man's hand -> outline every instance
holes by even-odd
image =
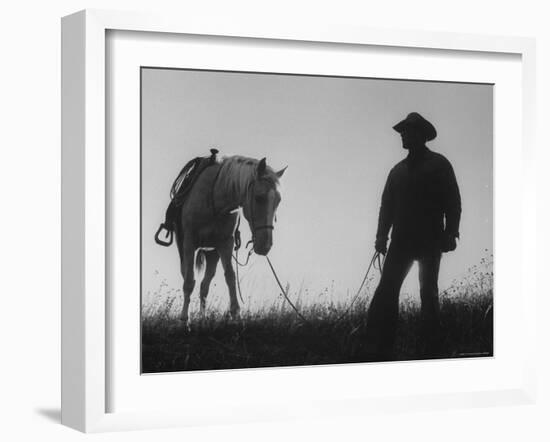
[[[449,252],[455,250],[457,246],[456,237],[453,235],[445,235],[442,242],[442,246],[441,248],[443,253]]]
[[[387,239],[377,239],[375,242],[375,248],[376,252],[381,253],[379,254],[385,255],[387,252]]]

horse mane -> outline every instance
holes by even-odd
[[[257,173],[258,165],[260,161],[256,159],[237,155],[225,157],[221,160],[221,167],[218,178],[218,184],[223,188],[230,190],[233,195],[240,200],[247,199],[247,193],[251,183],[259,178]],[[275,172],[271,167],[267,166],[265,173],[261,177],[262,180],[266,180],[274,186],[278,186],[279,182],[279,178]]]

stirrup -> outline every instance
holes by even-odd
[[[155,235],[155,239],[156,243],[162,246],[167,247],[171,245],[173,241],[173,231],[167,228],[165,224],[163,222],[159,227]],[[165,233],[165,238],[169,238],[167,241],[160,238],[160,234],[163,230],[167,233]]]

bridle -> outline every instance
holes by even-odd
[[[254,225],[255,213],[254,209],[255,205],[253,200],[254,194],[253,190],[257,180],[252,180],[248,185],[246,193],[247,197],[247,203],[250,214],[251,222],[252,239],[251,242],[254,243],[255,235],[257,231],[264,230],[274,230],[274,224],[268,224]],[[229,213],[237,209],[238,207],[233,208],[229,210],[224,210],[220,212],[216,210],[215,203],[214,194],[217,182],[222,168],[220,167],[217,172],[213,182],[210,194],[210,205],[212,209],[213,215],[215,217]]]
[[[274,230],[274,224],[268,224],[254,225],[255,216],[254,209],[255,205],[252,200],[254,196],[253,189],[256,183],[256,180],[254,180],[249,183],[247,191],[249,210],[250,210],[252,237],[252,242],[254,242],[255,237],[255,233],[260,230]]]
[[[359,296],[368,278],[371,268],[376,268],[378,263],[378,268],[381,274],[385,259],[381,259],[380,254],[376,251],[371,259],[362,281],[357,291],[350,304],[346,309],[336,320],[334,327],[348,314],[351,308]],[[246,248],[250,243],[254,244],[255,236],[256,232],[265,229],[274,230],[274,224],[253,225],[255,217],[254,209],[255,205],[253,201],[254,195],[253,191],[257,180],[253,180],[248,184],[247,191],[247,201],[250,214],[251,222],[252,239],[247,243]],[[238,256],[238,251],[241,244],[239,228],[240,224],[240,214],[237,221],[235,236],[235,255],[232,256],[236,263],[236,283],[241,301],[244,302],[241,292],[239,273],[239,267],[246,266],[253,252],[253,248],[249,250],[245,263],[240,262]],[[287,292],[283,286],[279,277],[268,255],[265,257],[276,281],[285,299],[295,312],[302,322],[310,326],[314,325],[305,317],[300,312],[296,305],[290,299]],[[215,210],[214,190],[221,170],[221,166],[216,175],[213,183],[210,197],[212,210],[215,217],[221,214]],[[238,208],[237,207],[228,211],[228,213]]]
[[[232,256],[235,261],[236,281],[238,291],[241,302],[244,302],[241,290],[239,274],[239,267],[245,267],[248,263],[254,249],[253,247],[249,249],[245,263],[240,263],[238,255],[241,244],[240,226],[241,218],[240,213],[237,218],[237,223],[235,228],[234,237],[235,243],[234,248],[235,254]],[[246,193],[247,197],[247,204],[250,212],[251,224],[254,222],[254,209],[255,205],[252,199],[254,197],[253,188],[257,180],[252,180],[248,185]],[[215,206],[214,192],[221,169],[220,167],[213,182],[210,197],[210,204],[213,212],[213,216],[216,217],[222,214],[226,214],[225,210],[221,213],[217,212]],[[271,224],[264,224],[251,227],[252,238],[246,243],[246,249],[250,244],[254,245],[257,231],[264,229],[274,230],[274,226]],[[226,212],[229,213],[239,208],[237,207]],[[289,301],[291,305],[293,304]]]

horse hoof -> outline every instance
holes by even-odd
[[[230,312],[229,316],[231,320],[235,322],[240,320],[241,319],[240,312],[238,311],[234,312]]]
[[[178,324],[182,330],[183,329],[186,332],[190,332],[191,330],[190,323],[188,319],[179,318],[178,320]]]
[[[235,313],[235,312],[228,311],[224,314],[224,318],[226,322],[227,321],[231,323],[238,322],[236,321],[240,320],[240,316],[239,312]]]

